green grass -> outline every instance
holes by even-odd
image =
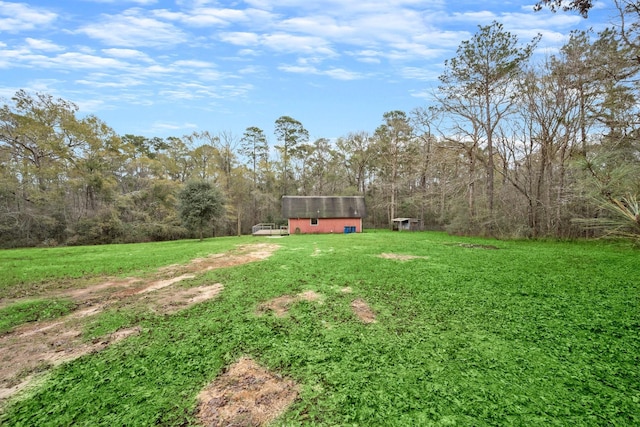
[[[283,247],[266,261],[208,272],[193,283],[223,283],[225,288],[218,298],[170,316],[114,314],[122,326],[138,321],[143,333],[59,367],[38,389],[8,405],[0,423],[10,426],[193,425],[197,393],[225,367],[245,354],[262,364],[301,383],[301,395],[276,425],[442,426],[447,425],[569,425],[640,425],[640,253],[620,243],[503,241],[458,238],[439,233],[368,233],[345,235],[295,236],[274,240],[228,238],[174,243],[90,248],[91,254],[76,248],[47,249],[47,258],[35,249],[31,259],[47,260],[47,267],[38,268],[32,263],[15,263],[11,279],[3,278],[3,288],[26,287],[37,281],[40,289],[67,276],[62,264],[71,266],[83,258],[88,274],[127,274],[187,260],[210,252],[222,252],[241,242],[275,242]],[[254,315],[257,305],[272,298],[313,289],[324,296],[323,302],[297,302],[284,318]],[[354,316],[348,304],[355,298],[364,298],[377,313],[377,323],[365,325]],[[384,252],[428,257],[402,262],[377,257]],[[25,256],[21,251],[0,251],[0,264],[7,259]],[[497,246],[498,250],[467,247],[471,244]],[[347,285],[353,293],[340,292]]]
[[[0,251],[0,299],[41,295],[54,288],[62,288],[73,287],[75,282],[80,281],[84,286],[87,280],[103,275],[116,276],[141,275],[154,271],[159,267],[172,264],[183,264],[194,258],[205,256],[210,253],[224,250],[234,244],[251,242],[251,237],[246,236],[241,238],[215,239],[204,242],[196,240],[188,240],[154,243],[48,248],[31,248]]]
[[[68,314],[76,307],[73,301],[65,299],[44,299],[42,300],[25,300],[17,302],[0,309],[0,334],[4,334],[19,325],[30,322],[53,319]]]

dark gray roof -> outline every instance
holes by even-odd
[[[366,210],[364,196],[283,196],[282,201],[282,214],[284,218],[361,218],[366,216]]]

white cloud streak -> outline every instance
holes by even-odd
[[[27,31],[52,25],[59,16],[55,13],[44,8],[34,7],[28,5],[24,3],[19,3],[0,1],[0,31],[11,33],[15,33]]]
[[[187,41],[188,36],[184,31],[170,23],[147,17],[141,9],[130,9],[119,15],[103,15],[98,22],[86,24],[78,29],[76,33],[82,33],[107,45],[117,47],[152,47],[156,48],[177,45]]]
[[[70,7],[71,2],[59,2],[49,7],[34,7],[26,2],[0,1],[0,67],[4,74],[30,75],[22,79],[24,87],[44,87],[52,93],[68,84],[67,92],[79,94],[91,108],[117,109],[116,105],[138,105],[151,108],[157,105],[200,105],[200,109],[214,108],[268,93],[279,79],[330,87],[331,81],[360,81],[373,84],[391,83],[408,97],[425,98],[427,92],[424,88],[437,82],[444,60],[453,57],[460,43],[471,38],[480,26],[499,21],[525,44],[539,33],[543,35],[538,54],[552,54],[566,41],[568,32],[584,22],[578,15],[565,13],[529,12],[530,6],[514,6],[505,2],[453,2],[442,0],[397,0],[386,2],[378,0],[246,0],[239,2],[225,2],[217,0],[178,0],[171,2],[156,0],[83,0],[87,10]],[[101,102],[90,103],[92,95]],[[6,87],[21,84],[7,82]],[[177,127],[186,127],[176,119]]]

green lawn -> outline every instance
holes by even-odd
[[[141,275],[160,267],[231,249],[238,244],[265,242],[282,245],[268,260],[208,272],[191,281],[190,285],[221,283],[226,287],[217,298],[172,315],[131,315],[114,312],[116,328],[141,324],[142,333],[55,369],[41,385],[6,407],[0,423],[9,426],[94,426],[193,425],[197,393],[227,366],[245,355],[301,384],[301,395],[275,425],[446,426],[640,425],[640,252],[623,243],[502,241],[454,237],[439,233],[368,232],[364,234],[293,236],[280,239],[236,238],[97,247],[14,250],[0,251],[0,298],[11,299],[23,296],[45,299],[48,288],[58,289],[85,277],[93,280],[100,275]],[[258,304],[285,294],[293,295],[310,289],[322,295],[322,303],[302,301],[293,305],[285,317],[255,314]],[[354,315],[349,305],[355,298],[363,298],[377,314],[376,323],[364,324]],[[378,257],[384,253],[421,256],[408,262]]]

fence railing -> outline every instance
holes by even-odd
[[[261,224],[257,224],[252,227],[252,233],[254,234],[260,231],[265,230],[280,230],[284,231],[288,230],[288,226],[284,225],[279,227],[274,223],[259,223]]]

